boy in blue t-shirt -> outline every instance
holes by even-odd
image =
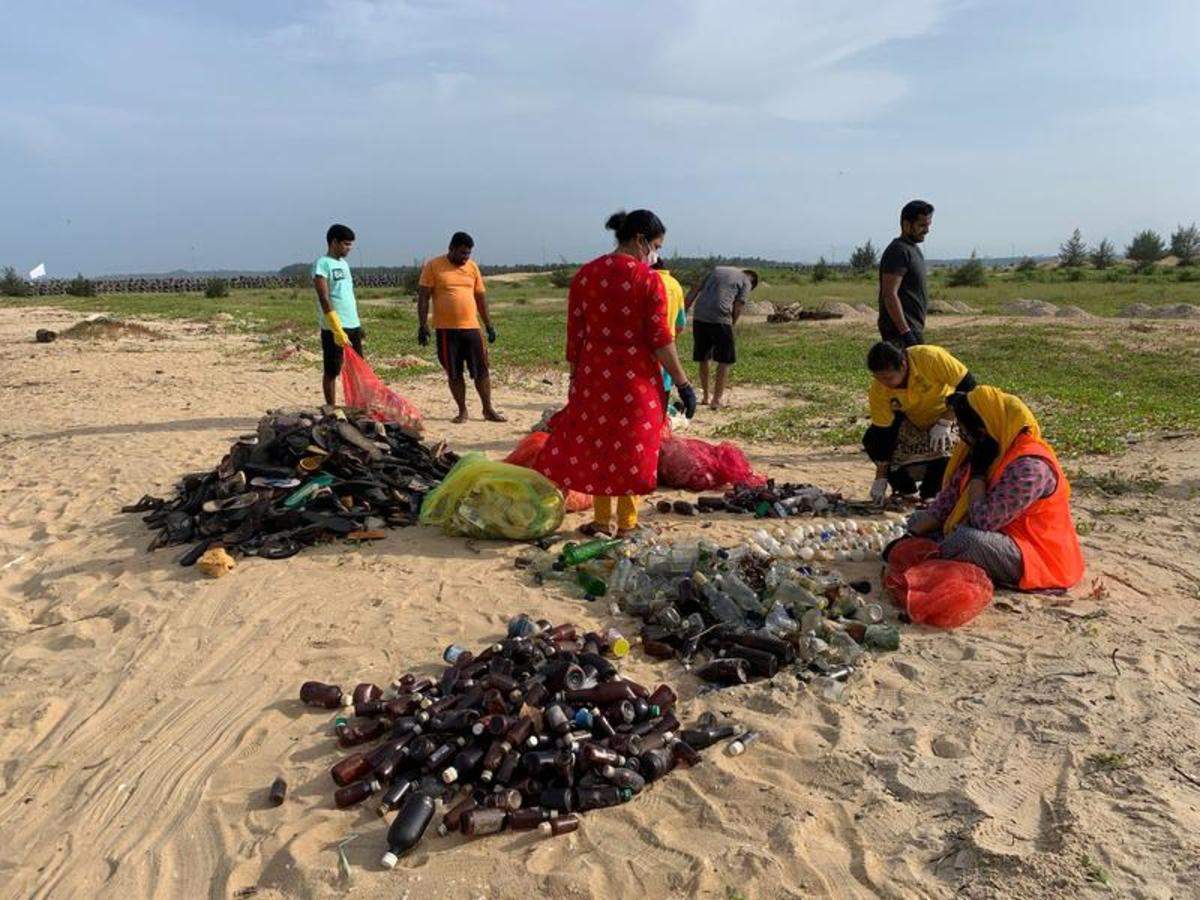
[[[336,384],[341,371],[344,356],[343,348],[349,344],[361,357],[363,333],[358,315],[350,268],[345,258],[351,251],[356,235],[346,225],[334,224],[327,231],[327,254],[318,258],[313,264],[311,270],[318,303],[318,325],[320,329],[323,359],[323,388],[326,405],[336,405]]]

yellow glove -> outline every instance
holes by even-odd
[[[350,342],[348,337],[341,323],[339,315],[336,311],[331,310],[325,313],[325,318],[336,344],[340,347],[346,347]]]

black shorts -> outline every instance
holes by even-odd
[[[436,335],[438,360],[448,375],[453,378],[461,378],[463,374],[464,364],[473,381],[489,376],[487,352],[482,333],[477,327],[467,329],[436,329]]]
[[[340,375],[343,362],[343,349],[334,342],[332,330],[320,329],[324,372],[326,377],[335,378]],[[344,329],[352,347],[359,356],[363,356],[363,331],[361,327]]]
[[[732,364],[736,362],[736,351],[732,325],[693,321],[693,361],[702,362],[710,359],[722,364]]]

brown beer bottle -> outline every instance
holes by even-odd
[[[331,768],[330,773],[336,784],[344,786],[354,783],[370,774],[372,767],[366,756],[361,753],[356,753],[340,761]]]
[[[352,705],[352,700],[343,694],[342,690],[339,686],[326,684],[314,681],[309,681],[302,684],[299,695],[302,702],[308,705],[331,709]]]

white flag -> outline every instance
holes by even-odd
[[[30,280],[36,280],[46,276],[46,269],[44,263],[39,263],[36,267],[29,272],[29,276]]]

